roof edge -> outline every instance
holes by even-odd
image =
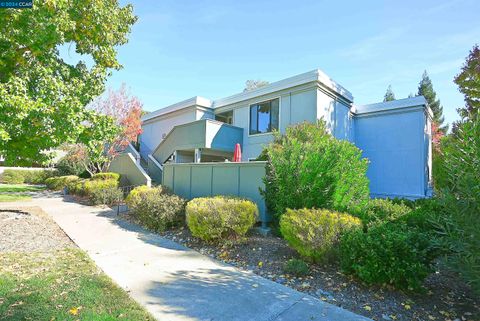
[[[350,102],[353,102],[353,96],[349,91],[326,75],[321,69],[316,69],[311,71],[277,81],[265,86],[253,90],[232,95],[227,97],[214,100],[213,104],[213,108],[217,108],[257,97],[304,84],[311,82],[318,82],[335,93],[345,98]]]
[[[359,115],[368,113],[372,113],[391,110],[402,109],[412,107],[424,106],[431,117],[432,112],[426,100],[423,96],[417,96],[413,97],[391,101],[376,103],[364,105],[354,105],[354,113]]]
[[[195,96],[188,99],[168,106],[147,114],[142,117],[141,120],[142,122],[176,111],[190,107],[197,106],[208,108],[212,108],[212,100],[199,96]]]

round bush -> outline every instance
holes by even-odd
[[[68,181],[66,186],[69,194],[81,196],[85,196],[85,183],[89,180],[85,179],[80,179],[76,180]]]
[[[302,256],[309,260],[316,262],[325,261],[334,258],[341,235],[349,230],[361,228],[362,224],[360,219],[347,214],[332,211],[324,209],[305,209],[295,210],[287,209],[286,213],[280,218],[280,229],[281,233],[291,247],[292,247]]]
[[[46,184],[48,189],[55,190],[61,190],[68,185],[74,182],[79,180],[79,176],[69,175],[68,176],[64,176],[52,177],[48,178],[45,180],[45,184]]]
[[[96,192],[97,191],[102,189],[113,188],[117,188],[119,184],[119,182],[115,179],[111,179],[99,180],[89,179],[84,181],[83,185],[83,189],[82,193],[85,195],[89,196]]]
[[[394,202],[388,199],[374,199],[369,201],[368,209],[362,217],[364,224],[368,227],[372,226],[376,224],[383,224],[383,223],[396,220],[412,211],[410,207],[400,202]]]
[[[97,189],[92,192],[89,196],[90,200],[93,205],[110,205],[108,206],[117,205],[123,198],[123,193],[121,189],[117,187],[106,187],[108,188]]]
[[[150,229],[157,231],[163,231],[170,227],[177,225],[184,220],[185,200],[182,198],[169,192],[161,187],[152,188],[145,186],[140,186],[130,192],[126,199],[126,203],[132,212],[133,217],[137,219],[140,223]]]
[[[188,202],[186,209],[186,221],[189,228],[193,235],[207,241],[233,237],[243,236],[255,223],[258,216],[258,209],[256,204],[248,200],[232,197],[217,196],[213,197],[197,198]]]
[[[432,243],[430,235],[402,224],[390,224],[374,226],[366,232],[359,230],[349,232],[342,238],[340,246],[340,256],[342,269],[348,273],[354,274],[367,283],[390,284],[403,289],[419,289],[423,281],[433,270],[432,265],[437,253]]]
[[[92,176],[92,180],[114,180],[119,181],[120,179],[120,174],[111,172],[105,172],[103,173],[97,173]]]
[[[365,211],[369,198],[369,182],[366,176],[368,161],[362,158],[360,150],[350,142],[336,139],[328,132],[325,124],[322,120],[316,124],[304,123],[287,128],[285,135],[276,134],[273,142],[266,147],[262,154],[267,161],[266,175],[264,179],[265,187],[263,193],[268,208],[278,217],[285,213],[287,208],[295,209],[308,208],[323,208],[346,212],[356,215]]]

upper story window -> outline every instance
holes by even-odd
[[[252,135],[272,132],[274,130],[278,130],[279,126],[279,98],[251,105],[250,106],[250,123],[249,134]]]

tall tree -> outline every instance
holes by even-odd
[[[35,2],[33,9],[20,10],[16,9],[4,9],[0,11],[0,153],[6,157],[5,163],[23,165],[45,161],[49,158],[48,154],[42,152],[60,145],[65,142],[74,142],[86,128],[86,121],[101,121],[98,117],[92,117],[85,107],[92,99],[103,92],[106,78],[111,70],[122,68],[116,57],[116,49],[127,42],[130,29],[136,20],[131,4],[121,8],[117,0],[95,0],[73,1],[52,0]],[[58,47],[68,43],[73,44],[78,54],[91,56],[94,64],[89,68],[82,62],[71,66],[62,59]]]
[[[480,49],[478,45],[475,45],[466,59],[466,61],[462,68],[460,73],[455,77],[454,81],[458,86],[460,91],[464,96],[465,106],[457,110],[462,118],[467,118],[479,114],[480,110]]]
[[[91,145],[92,149],[89,150],[90,160],[99,159],[93,164],[94,166],[88,169],[90,172],[105,171],[115,156],[126,148],[129,143],[136,141],[138,136],[142,131],[141,124],[142,108],[142,104],[136,96],[131,96],[127,90],[125,84],[122,84],[119,90],[115,90],[109,89],[106,97],[99,97],[92,102],[88,107],[99,114],[108,116],[112,118],[118,130],[114,132],[104,130],[110,139],[107,141],[103,141],[104,145],[99,144]]]
[[[440,131],[444,134],[446,134],[448,130],[448,124],[444,124],[443,107],[440,102],[440,101],[436,96],[436,92],[434,91],[432,82],[426,70],[425,70],[419,83],[418,88],[417,96],[424,96],[433,113],[433,121],[436,125],[436,129]]]
[[[254,90],[269,85],[269,83],[268,81],[260,80],[247,80],[245,83],[245,87],[243,91],[246,92]]]
[[[384,100],[382,101],[386,102],[395,100],[395,96],[393,91],[391,85],[389,85],[386,92],[384,96]]]

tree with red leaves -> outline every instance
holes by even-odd
[[[443,136],[444,138],[445,134],[441,127],[434,121],[433,121],[431,126],[432,134],[432,140],[433,148],[437,150],[441,149],[440,148],[440,143]]]
[[[99,97],[90,104],[89,108],[100,114],[106,115],[112,118],[119,129],[114,137],[109,141],[98,144],[89,152],[90,164],[99,164],[88,171],[90,172],[103,171],[107,170],[111,162],[119,153],[123,152],[130,142],[136,142],[137,138],[142,132],[141,124],[142,104],[138,98],[130,95],[124,83],[117,91],[109,89],[105,97]]]

